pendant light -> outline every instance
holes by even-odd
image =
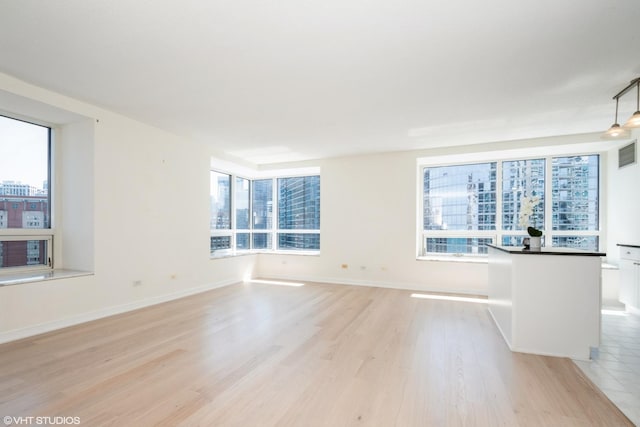
[[[614,124],[600,137],[603,139],[620,139],[629,137],[630,133],[627,129],[622,128],[617,122],[619,98],[618,96],[615,97],[616,103],[615,117]]]
[[[616,107],[614,124],[600,137],[603,139],[625,139],[630,137],[630,129],[640,127],[640,77],[633,80],[623,89],[612,98],[616,101]],[[622,128],[617,122],[619,98],[631,90],[635,86],[637,91],[636,104],[636,111]]]
[[[637,98],[636,111],[628,120],[623,127],[627,129],[636,128],[640,127],[640,79],[636,79],[637,94]]]

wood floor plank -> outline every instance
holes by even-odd
[[[251,283],[234,285],[163,304],[7,344],[0,345],[0,416],[76,416],[87,426],[394,426],[629,426],[633,424],[567,359],[510,353],[482,303],[411,298],[412,291],[310,283],[297,287]]]

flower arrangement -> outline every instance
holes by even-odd
[[[520,227],[525,228],[526,226],[529,235],[533,237],[538,237],[542,236],[542,231],[531,226],[529,226],[529,222],[530,218],[533,213],[534,209],[540,202],[540,196],[533,196],[525,197],[524,195],[521,199],[519,219],[519,223]]]

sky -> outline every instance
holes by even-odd
[[[43,182],[47,180],[48,166],[48,128],[0,116],[0,181],[16,181],[33,186],[39,189],[43,188]]]

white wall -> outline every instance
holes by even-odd
[[[418,159],[430,159],[434,162],[450,163],[527,156],[601,152],[603,147],[597,135],[567,136],[460,147],[366,155],[272,166],[274,169],[315,164],[321,167],[321,255],[307,256],[270,254],[259,255],[257,274],[265,278],[287,278],[303,280],[486,295],[488,291],[488,269],[486,263],[416,260],[418,220]],[[348,269],[340,268],[342,264],[348,264]]]
[[[54,194],[52,211],[53,215],[52,221],[60,237],[54,240],[54,267],[90,271],[94,271],[94,211],[94,171],[95,167],[94,144],[95,139],[93,119],[85,118],[57,127],[54,132],[52,163],[52,177]]]
[[[618,243],[640,245],[640,191],[637,186],[640,181],[640,162],[618,169],[618,149],[628,144],[628,141],[616,143],[612,143],[613,147],[608,152],[606,190],[607,199],[606,220],[607,242],[606,246],[607,262],[614,265],[618,265],[620,257]],[[620,286],[619,281],[620,274],[618,270],[603,271],[603,303],[607,305],[621,304],[618,299]],[[635,129],[632,133],[633,138],[640,139],[640,129]]]
[[[417,201],[416,152],[404,152],[348,157],[325,160],[319,163],[321,168],[321,256],[280,255],[270,254],[259,255],[258,274],[264,277],[293,279],[442,291],[486,294],[487,284],[487,265],[483,264],[420,261],[416,260],[416,226]],[[341,268],[342,264],[348,264],[348,269]]]
[[[618,169],[618,149],[629,142],[615,144],[609,152],[608,159],[608,173],[607,190],[608,198],[607,221],[607,257],[608,261],[615,264],[619,261],[619,248],[615,245],[619,243],[640,245],[640,161],[622,168]],[[635,129],[632,134],[633,138],[640,140],[640,129]],[[636,149],[640,149],[640,145],[636,144]]]
[[[213,260],[209,259],[209,161],[212,154],[206,147],[130,119],[30,85],[0,73],[0,92],[10,96],[0,96],[0,109],[10,113],[15,108],[21,116],[38,116],[48,109],[57,113],[50,116],[60,127],[56,164],[58,187],[54,222],[62,239],[57,267],[90,269],[94,275],[0,287],[0,342],[9,340],[158,302],[210,288],[240,281],[252,273],[256,259],[254,255]]]

